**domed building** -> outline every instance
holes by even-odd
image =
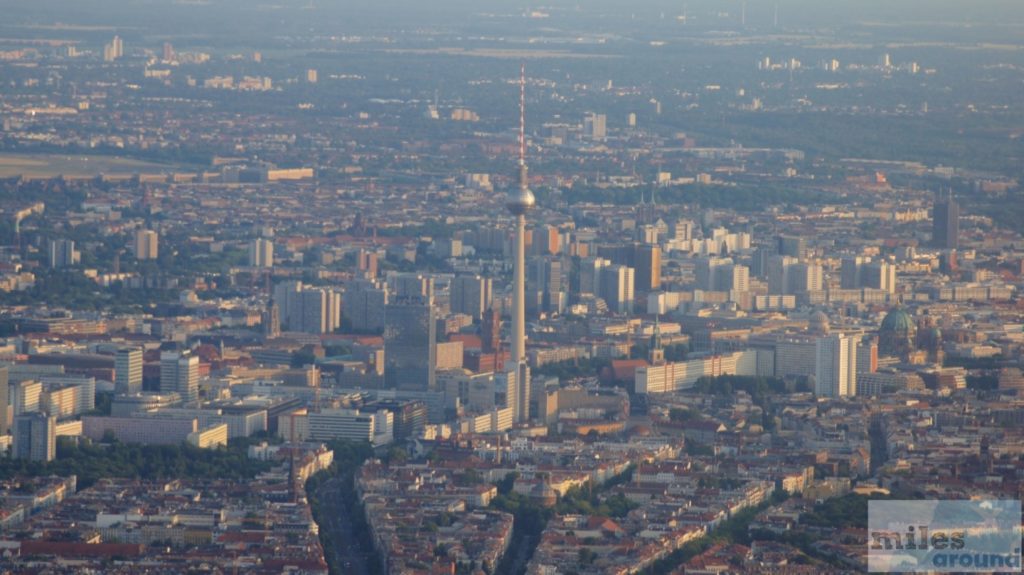
[[[918,326],[918,347],[927,352],[929,362],[942,364],[944,357],[943,342],[941,329],[936,325]]]
[[[904,357],[916,350],[916,326],[911,316],[905,309],[900,307],[889,312],[882,321],[879,331],[879,356]]]
[[[823,311],[819,310],[811,314],[808,323],[808,331],[813,334],[823,336],[829,335],[830,331],[830,322],[828,316]]]

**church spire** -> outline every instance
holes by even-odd
[[[660,317],[656,314],[654,328],[649,347],[649,362],[656,365],[664,362],[664,353],[660,323]]]

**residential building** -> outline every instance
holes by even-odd
[[[156,231],[143,229],[136,231],[134,238],[133,249],[136,259],[143,260],[155,260],[158,256],[158,247],[159,237]]]
[[[274,264],[274,244],[270,239],[258,238],[250,242],[248,250],[248,263],[250,267],[267,268],[271,268]]]
[[[58,269],[77,265],[80,261],[81,253],[76,249],[74,240],[57,239],[49,241],[49,265],[51,269]]]

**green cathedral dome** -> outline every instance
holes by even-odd
[[[882,321],[880,329],[881,332],[912,333],[916,331],[916,326],[911,315],[905,310],[901,308],[896,308],[888,313]]]

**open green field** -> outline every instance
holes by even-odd
[[[74,178],[91,177],[101,174],[113,175],[118,174],[128,175],[136,173],[158,173],[175,171],[175,166],[154,163],[119,157],[105,156],[47,154],[6,154],[0,154],[0,177],[23,176],[29,178],[46,178],[61,175]]]

